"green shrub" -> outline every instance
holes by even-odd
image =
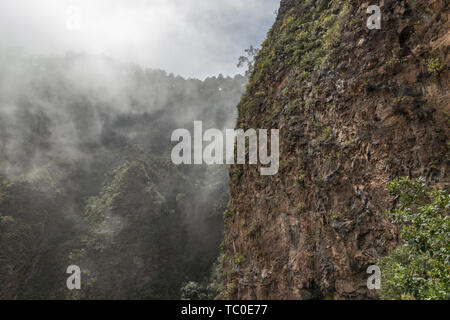
[[[448,192],[441,190],[435,190],[426,186],[423,179],[412,180],[405,177],[393,180],[388,189],[398,197],[399,202],[397,208],[389,213],[390,218],[399,225],[403,244],[389,253],[386,257],[382,258],[379,265],[382,271],[382,287],[380,293],[381,299],[417,299],[421,300],[450,299],[450,221],[449,217],[450,197]]]
[[[436,58],[431,58],[427,60],[426,65],[429,73],[435,75],[439,75],[444,68],[444,66],[440,60],[441,59],[434,57]]]
[[[184,300],[207,300],[208,296],[207,290],[206,290],[205,286],[199,283],[192,281],[191,281],[181,288],[181,299]]]
[[[240,265],[245,262],[246,258],[245,254],[243,253],[235,253],[234,258],[233,256],[233,261],[235,265]]]
[[[218,298],[223,291],[222,284],[222,271],[223,255],[221,255],[213,265],[210,272],[210,275],[202,281],[200,283],[192,281],[186,283],[181,289],[181,300],[213,300]]]

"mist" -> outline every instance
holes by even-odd
[[[214,298],[220,294],[220,279],[212,277],[220,267],[220,243],[223,238],[223,216],[229,201],[228,166],[176,166],[171,161],[171,133],[178,128],[193,130],[193,121],[203,121],[204,128],[234,128],[237,115],[236,107],[246,86],[245,70],[237,69],[236,65],[245,48],[261,42],[274,18],[277,1],[160,1],[16,1],[4,0],[0,17],[0,237],[0,299],[177,299],[184,296],[183,288],[194,283],[204,297]],[[70,265],[79,266],[84,275],[84,284],[80,292],[66,289],[66,268]]]
[[[220,128],[233,127],[236,119],[236,106],[245,87],[247,79],[240,75],[233,77],[209,77],[204,80],[186,79],[166,72],[120,63],[110,58],[79,54],[45,57],[2,54],[0,66],[0,258],[0,277],[5,284],[0,291],[0,298],[21,298],[108,299],[179,298],[181,286],[188,280],[205,281],[214,262],[218,257],[223,225],[221,217],[228,202],[227,167],[175,166],[170,162],[171,132],[180,127],[190,128],[194,120],[200,119],[209,127]],[[88,274],[92,285],[80,293],[64,292],[64,267],[75,264]],[[27,235],[21,234],[23,226],[31,230]],[[24,245],[30,248],[30,253],[19,250]],[[46,264],[53,260],[53,268]],[[13,256],[16,249],[20,257]]]
[[[275,18],[274,11],[279,7],[279,1],[274,0],[222,1],[180,0],[154,0],[148,1],[100,0],[93,1],[85,0],[44,0],[40,1],[22,0],[3,0],[0,15],[0,30],[1,48],[15,48],[31,55],[46,55],[63,54],[67,52],[80,52],[96,55],[104,55],[121,62],[135,64],[145,67],[160,69],[185,77],[193,77],[203,79],[208,76],[221,74],[231,76],[241,71],[236,68],[236,60],[251,44],[259,46]],[[72,24],[74,17],[77,22]]]

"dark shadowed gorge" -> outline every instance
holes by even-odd
[[[215,77],[204,80],[188,80],[159,71],[119,65],[111,60],[80,55],[53,58],[3,57],[1,66],[0,155],[0,297],[4,299],[179,299],[182,283],[208,279],[211,266],[216,261],[222,236],[222,214],[228,202],[228,179],[225,166],[206,167],[174,166],[170,159],[170,134],[176,128],[183,127],[191,129],[193,120],[203,120],[206,126],[221,128],[233,126],[233,111],[246,82],[244,77]],[[83,291],[68,291],[65,287],[66,267],[73,264],[83,269]]]

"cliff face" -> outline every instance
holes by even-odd
[[[242,128],[280,129],[280,172],[272,177],[260,176],[257,166],[235,166],[231,168],[231,204],[225,222],[223,273],[226,287],[225,296],[234,299],[300,299],[331,298],[335,299],[376,298],[376,292],[368,290],[366,270],[399,242],[397,230],[386,218],[385,211],[396,204],[387,190],[387,183],[396,176],[424,177],[430,185],[448,186],[450,108],[448,70],[449,62],[450,29],[448,0],[390,1],[341,1],[333,0],[305,1],[283,0],[278,15],[257,58],[247,91],[239,105],[238,125]],[[379,4],[382,14],[381,30],[369,30],[366,26],[368,5]]]

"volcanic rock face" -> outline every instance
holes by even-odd
[[[272,177],[260,176],[257,166],[233,166],[230,171],[231,181],[231,207],[225,219],[224,262],[225,297],[235,299],[306,299],[325,298],[338,299],[377,298],[376,291],[367,289],[367,268],[399,243],[397,230],[386,218],[385,212],[396,204],[387,190],[387,183],[397,176],[424,177],[430,185],[448,186],[450,101],[448,73],[450,36],[449,7],[446,0],[390,1],[341,1],[331,0],[307,1],[283,0],[277,19],[259,53],[247,91],[238,107],[239,113],[238,126],[242,128],[280,129],[280,172]],[[368,5],[379,5],[382,16],[381,30],[369,30],[366,25]]]

